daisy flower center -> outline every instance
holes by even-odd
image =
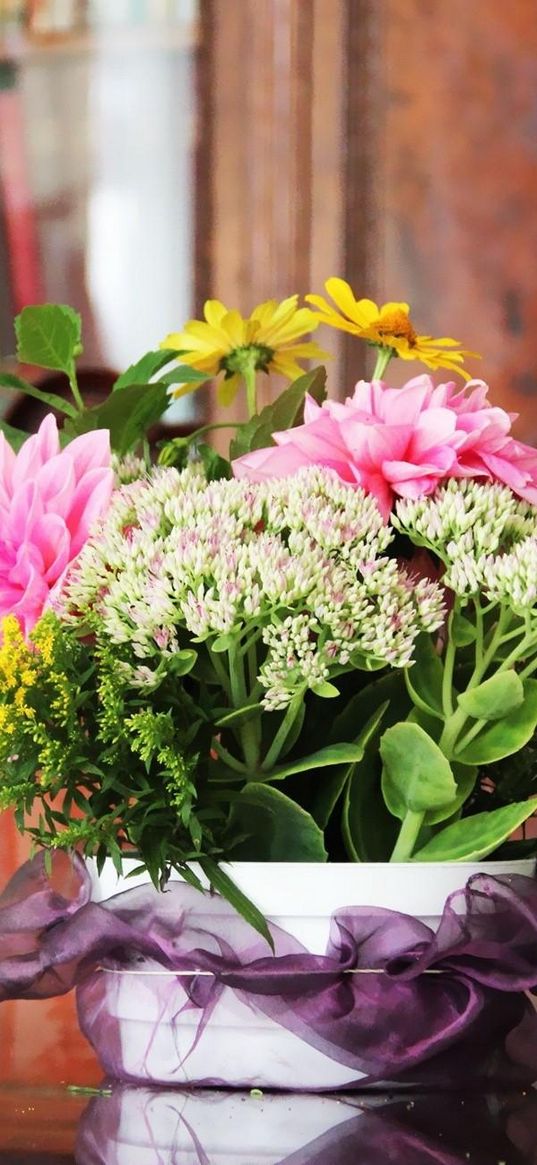
[[[408,316],[404,311],[396,310],[390,313],[383,314],[381,319],[375,324],[375,328],[382,340],[389,342],[390,338],[398,340],[406,340],[410,347],[414,347],[417,342],[417,334]]]
[[[266,372],[274,356],[274,349],[266,345],[260,344],[250,344],[236,347],[220,360],[220,369],[225,371],[227,377],[238,373],[242,374],[252,368]]]

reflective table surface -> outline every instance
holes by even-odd
[[[25,1089],[5,1086],[0,1091],[0,1165],[161,1165],[433,1165],[537,1165],[537,1091],[525,1090],[498,1095],[425,1094],[401,1095],[309,1095],[151,1089],[104,1084],[94,1092],[73,1090],[73,1086]]]

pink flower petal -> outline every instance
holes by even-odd
[[[75,490],[69,512],[66,518],[66,523],[71,535],[71,557],[75,557],[79,552],[87,539],[91,526],[106,509],[110,500],[114,485],[114,475],[112,469],[106,468],[94,468],[85,473]]]
[[[66,518],[72,506],[77,481],[73,464],[64,454],[60,453],[52,458],[41,467],[35,478],[36,489],[41,499],[45,512],[54,512]]]
[[[108,430],[102,429],[78,436],[65,448],[62,455],[69,459],[73,464],[77,479],[81,478],[85,473],[92,469],[109,467],[111,455],[110,444],[110,434]]]
[[[46,513],[39,518],[31,529],[30,535],[33,546],[37,548],[41,556],[43,564],[43,575],[48,585],[52,586],[58,579],[65,569],[72,557],[71,548],[71,537],[63,518],[56,514]]]
[[[85,542],[91,525],[107,508],[115,480],[110,465],[109,433],[103,430],[81,436],[61,451],[55,419],[50,414],[42,423],[37,434],[27,440],[16,457],[0,434],[0,517],[2,537],[0,541],[0,614],[15,613],[27,635],[48,604],[51,588],[59,586],[70,564]]]
[[[17,455],[12,477],[14,489],[38,471],[44,463],[59,452],[59,437],[56,422],[52,414],[48,414],[41,424],[37,433],[29,438],[23,445]]]

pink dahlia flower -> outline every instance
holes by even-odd
[[[17,456],[0,432],[0,618],[11,613],[17,616],[26,636],[47,606],[51,591],[84,545],[93,522],[107,507],[113,487],[114,477],[111,462],[108,430],[98,430],[76,438],[61,451],[56,423],[52,415],[48,415],[35,435],[27,439]]]
[[[429,376],[422,375],[411,380],[401,389],[385,387],[382,382],[358,382],[353,396],[342,403],[327,400],[321,407],[309,396],[306,401],[304,425],[274,434],[275,446],[255,451],[236,460],[233,465],[235,476],[257,480],[290,475],[302,466],[317,463],[333,469],[342,480],[361,487],[376,498],[382,513],[388,519],[396,496],[415,498],[432,492],[445,477],[482,476],[505,483],[519,496],[537,503],[537,451],[514,440],[510,435],[512,416],[487,402],[487,386],[481,381],[470,382],[466,389],[458,391],[452,382],[435,386]]]

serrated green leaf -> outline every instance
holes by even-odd
[[[0,432],[2,432],[12,449],[16,452],[20,449],[28,437],[27,433],[12,426],[8,423],[0,420]]]
[[[457,788],[449,762],[434,740],[417,724],[408,721],[394,725],[385,731],[380,742],[380,751],[383,763],[382,790],[388,808],[393,815],[403,820],[408,811],[419,813],[449,805],[456,798]]]
[[[138,445],[150,427],[157,422],[165,411],[169,403],[166,389],[160,381],[150,385],[129,385],[111,394],[104,403],[80,413],[65,423],[65,430],[70,438],[101,428],[109,429],[112,449],[120,455],[124,455]]]
[[[17,358],[21,362],[71,374],[76,357],[81,353],[81,317],[69,305],[49,304],[25,307],[15,319],[15,331],[17,339]]]
[[[292,383],[278,398],[275,402],[268,405],[257,415],[240,427],[230,445],[230,459],[233,460],[253,450],[273,445],[273,432],[290,429],[302,419],[305,395],[308,393],[316,399],[323,399],[324,386],[326,378],[325,368],[318,368],[305,374]]]
[[[237,860],[323,862],[327,860],[323,832],[308,812],[278,789],[258,782],[250,782],[233,803],[231,815],[231,829],[241,831],[245,840],[233,849],[233,858]]]
[[[74,417],[78,416],[78,411],[71,403],[55,393],[51,393],[40,389],[24,379],[13,374],[2,372],[0,375],[0,388],[5,388],[22,393],[41,402],[49,407],[70,417]]]
[[[144,354],[138,361],[131,365],[117,378],[112,387],[112,391],[114,392],[133,385],[147,384],[158,372],[175,358],[176,352],[169,350],[159,349]]]
[[[434,837],[410,859],[417,862],[470,861],[478,860],[490,854],[537,810],[537,797],[527,801],[503,807],[492,811],[479,813],[462,819],[448,826]]]
[[[187,365],[176,365],[174,368],[159,378],[159,382],[168,386],[189,385],[188,391],[193,391],[198,387],[205,383],[211,378],[209,374],[197,370]],[[178,392],[173,395],[177,397],[185,394],[181,392]]]
[[[485,720],[492,721],[502,719],[513,710],[521,706],[524,699],[524,689],[522,681],[516,672],[510,671],[498,672],[477,686],[462,693],[458,696],[458,704],[466,714],[478,720]]]
[[[524,701],[507,716],[486,726],[479,735],[460,751],[456,750],[455,757],[459,763],[474,765],[486,765],[518,752],[531,740],[537,726],[537,680],[528,679],[523,683]]]
[[[405,679],[409,693],[416,706],[424,711],[436,716],[442,716],[442,687],[444,671],[442,662],[435,649],[431,635],[427,633],[421,633],[417,640],[414,649],[414,665],[405,669]]]
[[[262,913],[236,885],[223,869],[215,861],[208,857],[199,857],[199,863],[212,887],[226,899],[229,903],[268,943],[272,951],[274,951],[274,943],[267,923]]]

